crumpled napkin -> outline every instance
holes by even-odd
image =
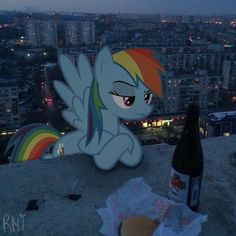
[[[178,204],[165,198],[153,193],[150,186],[145,183],[143,178],[135,178],[130,180],[120,188],[110,195],[106,202],[106,208],[96,210],[103,220],[103,225],[100,230],[103,235],[112,236],[118,236],[118,229],[121,222],[128,217],[140,215],[145,215],[153,220],[157,219],[161,222],[159,226],[155,231],[152,236],[197,236],[201,231],[201,224],[207,221],[207,216],[196,213],[192,211],[184,204]]]

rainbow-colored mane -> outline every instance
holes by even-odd
[[[130,74],[133,80],[137,82],[139,80],[143,81],[144,84],[155,94],[159,96],[162,96],[162,87],[160,75],[159,73],[164,71],[164,69],[157,59],[155,57],[155,52],[149,49],[136,48],[134,49],[128,49],[114,54],[113,56],[113,60]]]

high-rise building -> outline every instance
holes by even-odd
[[[80,44],[93,44],[95,41],[95,26],[94,22],[84,21],[77,22],[75,21],[66,21],[65,24],[65,35],[66,45],[69,46],[77,46]]]
[[[18,86],[14,84],[6,83],[1,83],[0,86],[0,127],[3,128],[8,128],[19,127],[21,123],[20,121],[19,102],[19,95]]]
[[[79,30],[79,39],[81,44],[93,44],[95,41],[95,26],[94,22],[82,21],[84,22],[80,22],[79,27],[80,25]]]
[[[163,47],[155,48],[155,50],[159,52],[159,59],[165,67],[166,72],[169,72],[163,80],[163,84],[165,92],[164,100],[158,100],[154,111],[158,114],[163,114],[178,113],[184,112],[184,103],[194,102],[198,102],[202,112],[205,113],[218,107],[219,104],[227,107],[227,96],[233,101],[236,101],[236,66],[235,55],[233,51],[225,50],[214,48],[209,48],[205,46],[175,46],[171,47]],[[222,87],[227,89],[223,91]]]
[[[57,47],[57,26],[55,22],[53,21],[44,21],[42,25],[43,31],[43,41],[42,43],[43,45]]]
[[[173,72],[177,74],[185,74],[183,73],[193,74],[201,70],[206,70],[207,74],[216,75],[222,75],[223,61],[229,58],[231,61],[234,57],[234,52],[229,52],[225,51],[225,52],[220,51],[216,52],[211,50],[204,46],[185,46],[181,47],[177,46],[175,47],[166,47],[152,48],[158,52],[159,52],[160,58],[159,58],[162,63],[167,71]]]
[[[25,30],[26,38],[27,42],[33,46],[37,47],[44,46],[50,46],[57,47],[57,23],[51,20],[27,20],[25,26]]]
[[[79,37],[78,26],[78,22],[74,21],[66,21],[65,24],[65,42],[67,46],[75,46],[79,45]]]
[[[211,75],[213,76],[207,76],[208,78],[208,89],[207,93],[208,101],[208,109],[210,110],[212,108],[217,108],[221,99],[221,93],[220,93],[222,89],[221,90],[222,86],[223,76],[215,76]]]
[[[175,76],[170,73],[166,73],[163,77],[163,99],[157,98],[154,102],[154,114],[171,114],[184,113],[189,103],[198,103],[202,113],[207,113],[209,108],[217,107],[219,100],[219,89],[222,78],[221,76],[194,75],[181,75]]]
[[[228,89],[232,90],[236,90],[236,60],[224,60],[223,67],[223,88],[228,90]]]
[[[40,46],[40,31],[39,22],[37,21],[28,20],[27,22],[26,20],[25,27],[25,34],[27,42],[33,46]]]

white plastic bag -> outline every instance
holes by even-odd
[[[158,219],[161,223],[152,236],[197,236],[201,231],[201,224],[207,221],[207,215],[201,215],[191,211],[188,207],[182,204],[177,204],[167,199],[155,194],[151,191],[151,187],[144,182],[143,178],[136,178],[128,181],[126,184],[109,196],[106,202],[106,208],[98,209],[98,213],[103,220],[103,225],[100,231],[103,234],[109,236],[118,236],[118,229],[121,221],[131,216],[145,215],[153,220]]]

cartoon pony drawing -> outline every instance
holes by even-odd
[[[45,153],[46,148],[44,144],[44,151],[37,154],[37,158],[46,159],[55,158],[64,155],[70,155],[80,153],[84,153],[92,156],[96,166],[104,170],[109,170],[113,168],[118,161],[127,166],[133,167],[140,163],[142,156],[142,148],[135,136],[124,126],[120,124],[119,119],[130,120],[136,120],[145,118],[151,113],[153,106],[151,103],[153,93],[162,97],[162,90],[160,74],[164,69],[155,57],[154,51],[147,49],[129,49],[118,52],[112,55],[108,47],[104,47],[98,54],[93,70],[88,60],[84,54],[80,54],[77,59],[77,67],[64,55],[61,56],[59,62],[66,83],[58,81],[54,81],[53,85],[59,95],[68,107],[62,113],[63,118],[76,130],[62,136],[58,135],[54,129],[48,126],[43,125],[44,131],[52,136],[44,135],[48,142],[45,141],[52,149],[51,153]],[[12,149],[14,154],[11,158],[13,162],[36,158],[27,149],[31,145],[36,146],[43,142],[41,137],[37,143],[36,138],[33,143],[27,145],[23,142]],[[13,147],[17,140],[28,135],[30,132],[39,133],[40,125],[33,127],[24,127],[15,134],[10,141],[6,151]],[[21,160],[16,155],[17,153],[21,153]],[[22,157],[24,154],[29,156]]]

